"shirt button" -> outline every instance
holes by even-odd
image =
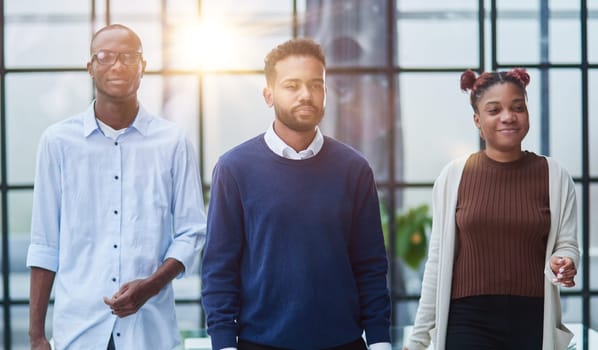
[[[112,246],[116,249],[118,247],[117,244],[115,244]]]
[[[117,215],[118,213],[118,211],[116,210],[114,210],[114,214]]]
[[[112,278],[112,281],[115,282],[116,282],[116,278]]]
[[[117,176],[116,174],[114,177],[115,180],[118,180],[119,178],[118,174]]]
[[[114,144],[116,147],[118,145],[118,141],[115,141]]]
[[[115,334],[118,336],[116,337],[120,337],[121,334],[119,332]]]

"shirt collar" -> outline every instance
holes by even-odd
[[[264,139],[269,148],[276,154],[284,158],[298,160],[311,158],[318,154],[323,147],[324,139],[323,135],[320,129],[316,125],[316,135],[312,141],[305,150],[297,152],[283,141],[275,132],[273,127],[274,123],[271,123],[264,135]]]
[[[137,114],[132,124],[129,128],[134,128],[141,134],[145,136],[148,132],[149,126],[151,122],[152,118],[143,107],[142,105],[139,105],[139,109]],[[101,131],[96,121],[94,109],[95,99],[84,113],[83,120],[83,126],[84,136],[87,137],[96,130]]]

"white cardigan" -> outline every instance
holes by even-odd
[[[435,182],[433,190],[433,224],[428,255],[423,278],[421,296],[412,332],[406,345],[409,350],[425,350],[429,345],[431,339],[435,350],[445,350],[445,344],[450,301],[454,256],[456,243],[455,236],[456,227],[455,218],[458,190],[464,166],[469,156],[464,156],[453,161],[444,168]],[[577,268],[580,255],[577,240],[577,215],[575,187],[568,172],[547,156],[549,172],[549,187],[551,222],[545,259],[543,343],[542,350],[559,350],[566,349],[573,335],[561,322],[561,306],[558,286],[552,282],[555,277],[550,268],[549,260],[553,255],[571,258]]]

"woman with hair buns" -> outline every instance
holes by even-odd
[[[569,174],[552,159],[522,149],[522,142],[529,129],[526,87],[531,79],[525,69],[517,68],[506,72],[486,72],[478,76],[470,69],[461,75],[461,89],[470,93],[470,102],[474,112],[473,120],[485,142],[485,149],[453,161],[444,168],[435,183],[433,191],[433,224],[421,295],[413,329],[404,349],[411,350],[427,349],[432,340],[433,349],[496,349],[557,350],[566,349],[573,335],[562,323],[558,286],[573,287],[579,258],[577,238],[576,200],[574,185]]]

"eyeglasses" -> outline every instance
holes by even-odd
[[[138,64],[142,58],[142,52],[117,52],[106,50],[101,50],[92,55],[92,60],[95,58],[99,64],[106,65],[112,65],[116,63],[118,58],[124,65],[133,66]]]

